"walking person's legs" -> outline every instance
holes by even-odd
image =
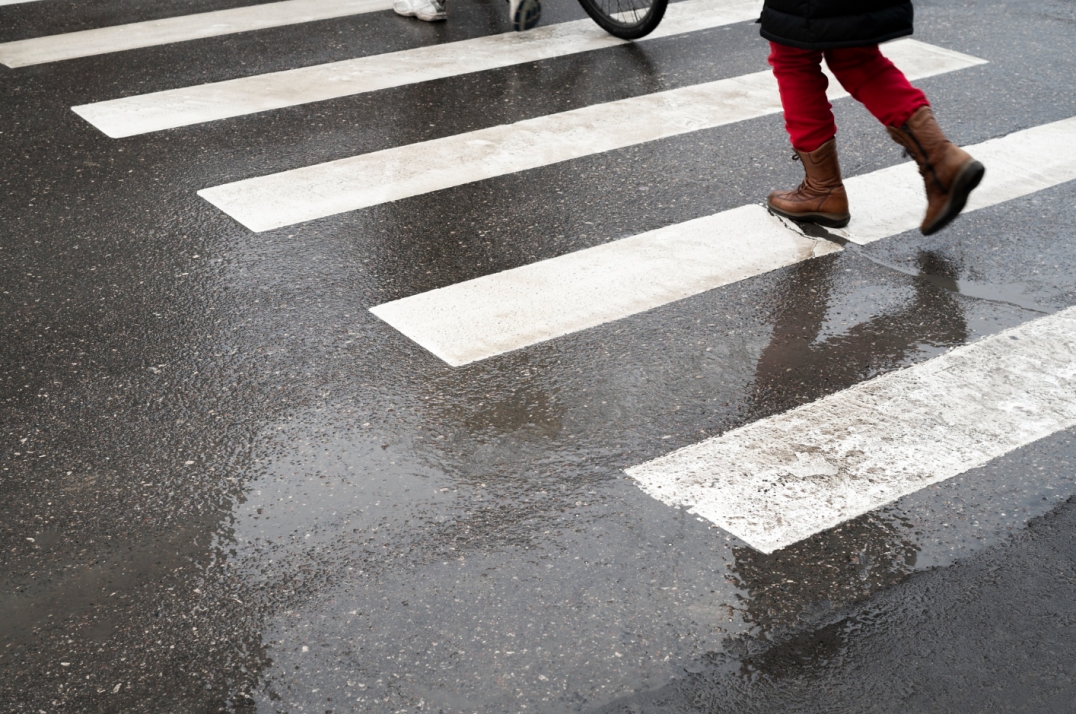
[[[835,138],[836,127],[830,104],[826,96],[828,80],[821,70],[822,51],[806,50],[771,42],[770,62],[778,82],[787,129],[797,156],[804,166],[805,178],[797,189],[789,191],[774,191],[768,198],[768,205],[774,212],[796,220],[805,220],[832,227],[844,227],[849,221],[847,197],[841,178]]]
[[[901,71],[882,55],[877,45],[825,50],[824,55],[828,66],[850,95],[859,101],[886,127],[889,134],[916,161],[924,181],[928,205],[920,230],[927,235],[942,229],[962,211],[969,196],[985,173],[984,166],[947,139],[936,121],[925,94],[911,85]],[[770,60],[779,85],[786,124],[795,151],[804,164],[806,178],[797,190],[772,193],[767,201],[772,211],[791,218],[839,227],[849,223],[847,200],[841,180],[835,141],[836,128],[825,92],[828,82],[820,67],[822,51],[798,49],[772,42]]]
[[[920,228],[922,233],[929,235],[945,227],[962,211],[971,192],[980,182],[985,172],[984,166],[947,139],[937,123],[925,94],[911,85],[901,71],[882,55],[877,46],[826,50],[825,55],[827,64],[849,94],[862,103],[887,129],[892,138],[903,147],[917,163],[924,180],[928,203],[926,214]]]
[[[903,126],[919,108],[929,106],[926,95],[920,90],[911,85],[903,73],[887,58],[883,55],[877,45],[866,47],[825,50],[824,55],[826,63],[845,90],[885,126]]]
[[[509,15],[513,30],[518,31],[523,31],[531,29],[537,25],[540,19],[541,13],[541,5],[539,0],[509,0]]]
[[[431,22],[447,20],[446,0],[394,0],[393,9],[399,15],[407,17],[414,17],[422,21]],[[515,31],[522,31],[531,29],[538,24],[541,14],[541,7],[540,0],[509,0],[509,16],[512,27]]]
[[[422,21],[431,22],[442,21],[447,19],[446,5],[445,0],[394,0],[393,9],[396,14],[407,17],[414,17]]]

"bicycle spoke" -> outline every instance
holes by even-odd
[[[604,14],[621,24],[630,26],[638,24],[645,19],[652,5],[652,0],[597,0],[598,5]]]
[[[625,39],[637,39],[648,34],[657,26],[665,12],[668,0],[579,0],[589,15],[602,27],[615,36]]]

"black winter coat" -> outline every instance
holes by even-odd
[[[763,37],[777,43],[805,49],[823,50],[835,48],[868,46],[913,33],[913,8],[910,0],[765,0],[761,21],[761,33]]]

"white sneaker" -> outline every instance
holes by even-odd
[[[425,22],[442,21],[448,19],[444,0],[395,0],[393,6],[394,12],[405,17],[414,17]]]
[[[541,13],[541,7],[540,0],[510,0],[510,19],[512,26],[515,31],[523,31],[531,29],[537,25],[540,19]]]

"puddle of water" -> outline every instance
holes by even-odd
[[[879,258],[873,255],[858,244],[817,224],[793,222],[771,213],[790,228],[808,237],[830,241],[841,245],[844,249],[877,265],[926,282],[943,289],[977,299],[1009,304],[1041,314],[1049,314],[1054,311],[1045,308],[1030,296],[1036,292],[1030,283],[1024,282],[1001,284],[982,283],[960,279],[948,274],[922,269],[915,271]]]

